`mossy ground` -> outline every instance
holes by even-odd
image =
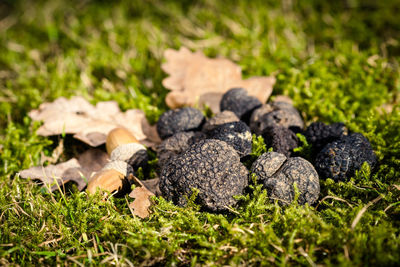
[[[110,264],[129,265],[194,265],[198,264],[219,265],[398,265],[400,261],[400,96],[400,44],[399,1],[297,1],[293,0],[279,1],[90,1],[6,1],[0,3],[0,265]],[[242,199],[242,205],[231,213],[222,215],[200,212],[194,204],[181,209],[157,197],[150,218],[142,220],[131,215],[125,198],[102,201],[100,196],[89,196],[72,188],[66,193],[45,194],[34,182],[18,178],[17,171],[39,164],[41,151],[50,156],[58,140],[41,137],[34,134],[39,125],[27,118],[27,112],[42,103],[63,96],[82,95],[94,103],[105,100],[116,100],[122,109],[142,108],[153,123],[166,108],[163,100],[167,91],[160,84],[165,75],[160,68],[165,48],[179,48],[182,44],[194,50],[201,49],[209,56],[223,55],[241,65],[246,76],[274,74],[278,78],[273,95],[285,94],[291,97],[307,123],[317,120],[328,122],[344,121],[351,130],[361,132],[369,138],[379,159],[379,168],[371,173],[367,165],[347,183],[335,183],[329,179],[321,183],[321,194],[318,205],[312,207],[293,204],[285,208],[269,202],[265,191],[256,185]],[[257,138],[257,153],[263,151]]]

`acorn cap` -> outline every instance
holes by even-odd
[[[88,184],[87,189],[89,193],[94,194],[98,188],[111,192],[116,191],[123,191],[126,187],[130,185],[126,178],[130,167],[126,162],[122,161],[113,161],[105,165],[103,169],[95,174],[90,180]]]
[[[127,162],[131,157],[139,151],[147,149],[142,145],[138,143],[129,143],[127,144],[120,145],[117,147],[113,149],[110,155],[110,156],[111,161],[120,160],[118,161],[123,161]]]
[[[119,127],[110,131],[107,137],[106,142],[106,149],[108,154],[111,155],[112,151],[119,146],[124,144],[133,143],[139,143],[137,139],[133,136],[131,132],[124,128],[120,127]]]

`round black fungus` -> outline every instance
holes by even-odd
[[[337,181],[345,181],[350,177],[354,175],[356,170],[359,170],[364,162],[367,162],[370,166],[372,170],[377,162],[377,159],[368,140],[360,133],[353,133],[353,134],[346,136],[326,145],[316,157],[315,166],[321,177],[326,178],[331,178]]]
[[[299,140],[295,133],[289,129],[282,126],[269,126],[271,127],[266,127],[262,133],[262,137],[264,138],[265,143],[267,147],[272,147],[273,151],[284,154],[286,156],[290,156],[294,148],[298,147]]]
[[[243,157],[250,154],[252,151],[252,135],[248,126],[244,122],[241,121],[237,122],[226,123],[219,126],[213,130],[208,134],[208,138],[212,139],[216,139],[224,141],[230,145],[236,150],[240,157]]]
[[[158,165],[161,166],[165,165],[168,161],[175,156],[185,151],[192,145],[205,138],[205,134],[201,132],[194,132],[181,132],[177,133],[170,137],[162,141],[157,147]]]
[[[284,102],[272,102],[272,103],[264,105],[254,111],[251,117],[250,122],[250,127],[253,133],[259,135],[263,132],[265,128],[273,126],[282,126],[290,129],[296,132],[300,132],[303,128],[304,124],[299,112],[291,104]]]
[[[240,158],[234,149],[226,143],[222,141],[210,139],[200,141],[192,146],[186,151],[178,155],[163,167],[160,178],[160,189],[163,195],[167,200],[171,200],[176,204],[182,206],[187,203],[187,197],[192,196],[192,189],[195,188],[199,190],[196,200],[204,209],[216,212],[227,211],[229,206],[233,206],[238,202],[232,197],[236,195],[241,195],[248,184],[248,172],[244,165],[240,162]]]
[[[311,163],[301,157],[287,158],[282,154],[275,152],[267,152],[260,156],[253,164],[250,170],[255,173],[266,189],[270,198],[279,200],[279,203],[285,205],[290,204],[294,199],[295,190],[294,189],[294,184],[295,182],[299,193],[298,203],[302,205],[306,203],[311,204],[315,203],[318,198],[320,192],[320,188],[318,175]]]
[[[127,160],[127,163],[135,170],[139,169],[139,167],[146,168],[148,163],[148,157],[147,150],[139,150]]]
[[[321,122],[312,122],[307,128],[304,134],[309,144],[311,144],[313,149],[314,154],[318,153],[325,145],[334,141],[348,134],[348,131],[343,123],[336,123],[329,125],[327,125]]]
[[[204,116],[200,110],[189,107],[184,108],[172,110],[167,111],[161,115],[157,123],[157,131],[160,137],[164,139],[175,134],[175,133],[187,131],[192,131],[199,130],[205,120]]]
[[[202,129],[203,132],[207,133],[211,131],[217,127],[221,125],[226,123],[235,122],[239,121],[239,118],[231,111],[226,110],[224,111],[216,114],[216,115],[205,122]]]
[[[242,120],[246,122],[250,119],[251,114],[254,110],[263,104],[255,97],[249,96],[246,90],[242,88],[233,88],[226,92],[222,97],[220,104],[220,110],[223,111],[228,110],[233,112]]]

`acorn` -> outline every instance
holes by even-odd
[[[89,193],[94,194],[98,188],[109,191],[109,192],[118,191],[118,193],[122,193],[128,191],[130,187],[130,182],[127,178],[133,171],[132,167],[124,161],[112,161],[105,165],[102,170],[96,173],[90,180],[88,184],[87,189]]]
[[[110,156],[111,161],[118,160],[124,161],[131,165],[134,170],[136,170],[140,167],[145,167],[147,163],[148,159],[147,150],[126,128],[118,127],[109,132],[106,141],[106,146],[107,152]]]
[[[110,131],[107,136],[106,143],[106,149],[108,154],[111,155],[112,151],[116,148],[121,145],[132,143],[139,143],[137,139],[126,129],[121,127],[117,127]]]
[[[89,193],[95,193],[97,188],[109,191],[117,191],[120,193],[127,191],[130,187],[130,182],[127,178],[131,172],[132,173],[140,167],[144,167],[147,163],[148,157],[146,148],[141,144],[138,141],[127,129],[119,127],[112,130],[109,133],[106,140],[106,148],[111,160],[104,168],[93,176],[90,180],[87,188]]]

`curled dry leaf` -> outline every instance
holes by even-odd
[[[164,79],[162,83],[166,88],[172,91],[167,95],[166,100],[167,105],[171,108],[176,108],[184,106],[208,105],[215,114],[219,111],[219,102],[223,94],[230,89],[236,87],[242,87],[246,89],[250,95],[257,97],[262,103],[266,102],[272,92],[272,88],[275,82],[275,78],[271,76],[267,77],[254,77],[244,80],[242,79],[241,68],[228,59],[222,58],[209,59],[202,52],[198,51],[193,53],[185,47],[181,47],[180,50],[167,49],[164,54],[167,62],[160,67],[170,76]]]
[[[101,150],[97,149],[89,149],[77,158],[79,159],[73,158],[65,162],[54,165],[49,165],[45,167],[39,166],[33,167],[22,171],[18,174],[22,178],[30,178],[36,180],[40,180],[46,188],[49,188],[51,192],[57,190],[58,186],[63,187],[61,186],[69,182],[73,182],[77,184],[79,190],[81,191],[86,187],[87,183],[91,176],[102,168],[109,160],[109,156]]]
[[[74,134],[74,137],[94,147],[98,146],[105,143],[108,132],[117,127],[125,127],[143,144],[149,146],[155,146],[160,140],[156,133],[154,127],[149,124],[143,111],[135,109],[131,109],[122,113],[115,101],[99,102],[94,106],[82,97],[76,96],[69,99],[61,97],[50,103],[44,103],[40,105],[39,109],[30,111],[29,115],[33,120],[45,122],[37,131],[38,134],[44,136],[56,135],[64,133],[69,134]]]
[[[141,181],[135,177],[131,176],[133,177],[131,177],[136,185],[135,189],[129,194],[130,198],[134,198],[134,201],[129,204],[129,207],[133,210],[133,214],[138,216],[141,218],[145,218],[149,216],[149,210],[148,210],[152,203],[150,197],[156,195],[148,189],[143,183],[145,181]]]

